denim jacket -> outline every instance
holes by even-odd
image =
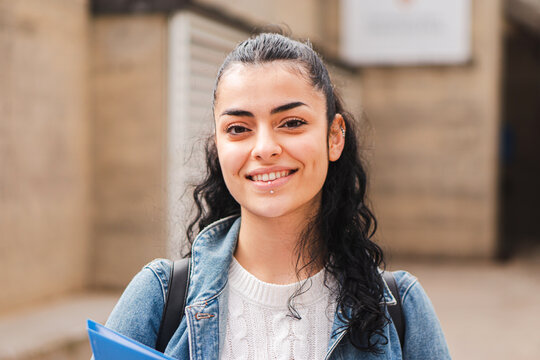
[[[225,336],[225,327],[227,311],[227,289],[228,271],[235,247],[240,224],[240,218],[230,217],[216,222],[206,228],[197,236],[192,247],[192,253],[189,286],[186,302],[185,315],[164,353],[176,359],[204,360],[219,359],[220,350]],[[382,346],[383,354],[376,354],[361,352],[350,343],[345,332],[337,331],[344,325],[339,316],[335,315],[332,334],[338,334],[330,338],[325,359],[363,359],[367,360],[418,359],[426,360],[431,359],[444,360],[450,357],[440,325],[430,301],[416,278],[404,271],[394,272],[402,302],[402,306],[405,319],[405,343],[402,351],[396,330],[392,323],[385,326],[383,330],[389,342]],[[167,291],[171,261],[158,259],[147,265],[133,278],[113,310],[107,322],[106,326],[151,347],[155,346],[162,316],[165,296]],[[392,304],[396,301],[385,283],[384,296],[387,303]]]

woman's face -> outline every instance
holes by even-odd
[[[326,178],[329,160],[336,161],[341,153],[344,141],[339,126],[343,126],[343,119],[337,114],[330,135],[327,139],[326,102],[323,94],[312,86],[299,72],[282,60],[258,65],[234,64],[225,72],[220,81],[215,102],[214,114],[216,123],[216,141],[219,159],[224,179],[229,191],[241,207],[243,216],[247,212],[258,217],[274,218],[292,214],[305,215],[311,214],[320,206],[321,190]]]

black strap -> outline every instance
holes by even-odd
[[[396,281],[394,276],[392,272],[386,271],[383,273],[383,277],[387,284],[393,296],[396,300],[396,304],[394,305],[387,304],[388,311],[394,325],[398,333],[401,346],[403,349],[404,342],[405,324],[401,301]]]
[[[190,261],[189,257],[184,259],[178,260],[173,263],[170,275],[169,285],[163,311],[163,314],[156,344],[156,350],[163,352],[183,318],[188,286],[188,278]]]

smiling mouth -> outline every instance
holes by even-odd
[[[252,181],[271,181],[284,177],[288,176],[296,172],[298,170],[296,169],[292,170],[287,170],[271,172],[262,174],[250,175],[246,176],[246,178]]]

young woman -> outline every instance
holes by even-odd
[[[164,353],[179,359],[448,359],[449,355],[442,331],[429,299],[415,278],[404,271],[394,272],[405,320],[405,339],[402,345],[385,306],[396,301],[381,275],[382,251],[371,239],[377,222],[366,204],[366,172],[359,157],[353,119],[345,110],[335,91],[323,62],[310,46],[277,34],[264,33],[244,41],[225,60],[218,73],[214,93],[215,134],[207,145],[207,178],[194,192],[198,213],[188,232],[191,248],[191,267],[185,315]],[[156,260],[149,264],[132,280],[110,316],[107,326],[152,347],[156,344],[169,277],[170,261]]]

